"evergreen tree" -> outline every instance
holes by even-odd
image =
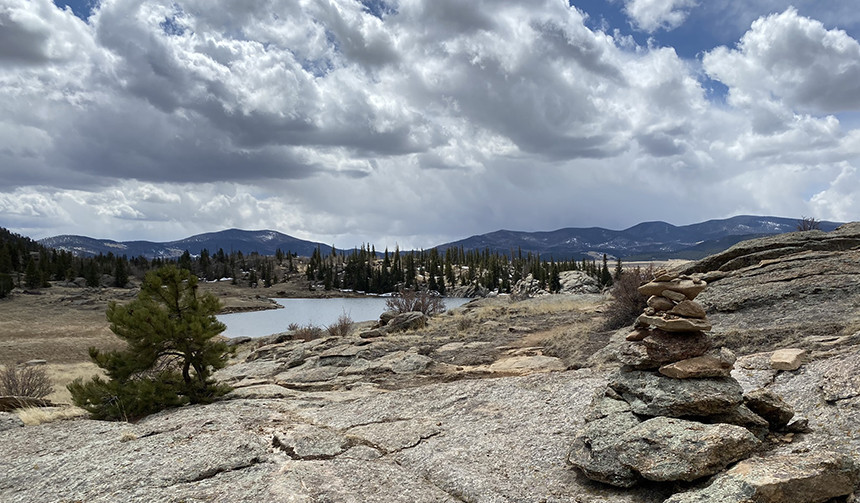
[[[128,344],[124,351],[103,352],[90,347],[90,356],[106,373],[108,380],[95,377],[86,383],[79,377],[68,386],[75,404],[85,409],[98,419],[124,420],[136,419],[165,408],[188,403],[206,403],[228,391],[210,378],[212,370],[224,367],[228,349],[226,344],[214,339],[226,327],[214,317],[220,308],[219,300],[211,294],[198,295],[197,278],[187,270],[169,266],[147,273],[137,299],[121,306],[112,301],[106,310],[111,330]]]
[[[125,265],[125,261],[122,257],[118,257],[115,262],[114,275],[114,286],[120,288],[124,288],[128,283],[128,273]]]
[[[613,281],[608,266],[608,259],[606,254],[604,254],[603,257],[602,267],[600,272],[599,281],[602,286],[611,286]]]
[[[38,288],[42,282],[40,273],[36,266],[34,259],[30,257],[27,263],[25,271],[24,283],[26,288]]]
[[[179,268],[191,271],[192,265],[191,257],[190,252],[186,249],[179,259]]]
[[[100,276],[97,265],[95,260],[90,260],[87,265],[85,274],[86,284],[88,287],[95,288],[100,286]]]
[[[619,257],[617,260],[613,276],[613,280],[616,281],[620,280],[621,276],[623,273],[623,267],[621,258]]]

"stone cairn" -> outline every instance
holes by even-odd
[[[631,487],[644,479],[659,482],[692,481],[719,473],[730,464],[748,457],[760,447],[770,431],[785,431],[794,414],[790,406],[772,392],[762,389],[745,394],[740,384],[730,374],[736,357],[727,349],[713,348],[707,332],[711,329],[704,308],[694,300],[708,285],[702,280],[658,270],[653,280],[639,287],[639,292],[648,297],[646,310],[638,319],[618,355],[622,368],[610,377],[609,386],[598,392],[586,414],[586,423],[576,436],[568,461],[590,479],[620,487]],[[795,424],[793,428],[805,428],[805,424]]]

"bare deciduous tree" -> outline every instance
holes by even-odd
[[[798,231],[819,230],[820,228],[820,221],[812,217],[802,216],[800,221],[798,222],[797,229]]]

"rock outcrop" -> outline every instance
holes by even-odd
[[[710,285],[696,299],[706,309],[714,327],[709,333],[719,345],[727,347],[738,354],[748,354],[779,349],[794,348],[807,350],[810,358],[831,356],[860,342],[860,250],[860,222],[846,224],[831,232],[807,231],[771,236],[739,243],[725,251],[691,264],[679,272],[699,276]]]
[[[780,467],[772,461],[744,460],[761,449],[766,438],[794,441],[794,432],[786,432],[796,411],[774,391],[760,388],[745,390],[731,374],[736,357],[724,347],[710,352],[711,340],[702,330],[710,327],[704,309],[692,299],[704,291],[706,283],[701,279],[658,271],[654,280],[640,287],[639,292],[649,296],[645,313],[638,318],[617,359],[626,365],[611,376],[607,388],[593,400],[584,426],[579,430],[568,457],[569,462],[590,479],[620,487],[632,487],[642,480],[661,482],[691,482],[715,475],[714,482],[705,489],[674,497],[670,501],[723,501],[727,502],[754,501],[825,501],[831,497],[849,494],[857,483],[860,467],[849,457],[839,457],[837,461],[805,458],[798,460],[799,465],[810,463],[819,469],[811,468],[807,487],[799,471],[781,473],[786,480],[767,480],[763,473]],[[815,487],[830,482],[834,485],[823,499],[810,499]],[[792,424],[792,430],[808,432],[808,424],[804,421]],[[805,493],[796,500],[791,495],[774,498],[774,494],[787,495],[796,490]],[[726,473],[720,473],[737,461],[742,461]],[[794,359],[801,355],[790,353]]]
[[[596,279],[581,271],[562,271],[559,276],[561,288],[558,293],[565,294],[593,294],[601,292],[601,288]],[[516,299],[524,299],[537,296],[550,295],[550,292],[540,286],[540,282],[534,278],[532,274],[528,274],[525,278],[517,282],[512,288],[511,296]]]

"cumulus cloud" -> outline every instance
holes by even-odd
[[[712,78],[719,80],[730,87],[730,99],[737,104],[777,99],[796,110],[814,113],[830,113],[860,109],[860,44],[844,31],[835,29],[827,30],[820,21],[800,16],[795,8],[791,9],[756,20],[735,49],[720,47],[706,54],[703,60],[704,68]]]
[[[650,33],[661,29],[672,30],[683,24],[688,15],[689,10],[697,6],[697,2],[693,0],[625,0],[625,11],[637,28]]]
[[[854,38],[791,9],[756,20],[734,47],[708,50],[700,61],[685,60],[671,47],[636,45],[634,38],[588,28],[582,12],[560,0],[514,1],[403,0],[396,2],[281,0],[243,4],[221,0],[102,0],[85,23],[47,0],[0,0],[0,40],[29,41],[0,49],[0,213],[2,224],[40,236],[73,232],[128,239],[173,239],[228,227],[267,228],[348,247],[365,241],[421,247],[499,228],[548,230],[571,225],[627,226],[644,219],[686,223],[740,213],[813,214],[820,218],[844,218],[857,208],[841,201],[856,179],[857,133],[841,122],[838,113],[857,109],[858,44]],[[692,1],[652,2],[637,0],[623,4],[639,29],[651,32],[676,28],[698,5]],[[713,103],[700,81],[703,73],[729,87],[727,103]]]

